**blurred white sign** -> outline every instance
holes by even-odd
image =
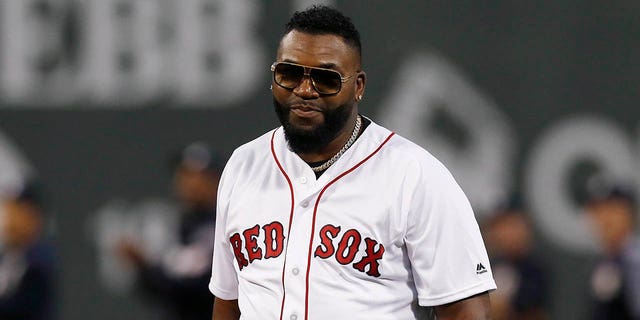
[[[8,196],[12,196],[21,191],[28,178],[34,173],[32,167],[21,153],[7,137],[0,130],[0,199]]]
[[[260,2],[249,0],[143,0],[88,0],[82,1],[60,0],[5,0],[0,2],[0,103],[18,108],[31,107],[66,108],[71,104],[83,107],[131,108],[150,105],[219,108],[247,99],[259,86],[261,70],[268,68],[263,47],[259,41],[257,21]]]

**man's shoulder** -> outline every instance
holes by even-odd
[[[405,137],[400,134],[394,132],[393,137],[389,141],[387,147],[389,153],[392,153],[401,158],[411,161],[430,162],[434,161],[439,162],[428,150]],[[389,130],[383,127],[377,126],[383,130]]]
[[[277,129],[273,129],[252,140],[241,145],[234,150],[227,162],[224,169],[221,184],[227,184],[231,181],[235,181],[240,177],[245,177],[254,173],[254,171],[264,167],[265,164],[269,163],[269,159],[272,157],[271,152],[271,138]]]
[[[420,170],[434,171],[442,172],[440,171],[448,172],[448,170],[440,160],[439,160],[425,148],[417,144],[411,140],[395,132],[392,137],[381,151],[383,158],[392,163],[394,166],[407,168],[421,168]],[[374,123],[372,126],[373,131],[379,134],[383,134],[386,132],[390,133],[393,132],[384,127]]]
[[[230,161],[235,158],[248,156],[252,154],[261,153],[269,153],[270,148],[271,139],[274,133],[278,129],[276,128],[265,133],[252,140],[241,145],[235,149],[231,158]]]

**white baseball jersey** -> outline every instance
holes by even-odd
[[[282,128],[278,128],[238,148],[233,154],[224,170],[219,189],[215,245],[210,290],[217,297],[227,300],[238,299],[242,319],[415,319],[419,318],[417,305],[432,306],[448,303],[496,288],[478,226],[468,200],[447,169],[424,149],[372,122],[346,153],[316,180],[315,172],[298,156],[289,150]]]

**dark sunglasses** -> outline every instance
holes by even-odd
[[[339,72],[331,69],[311,67],[288,62],[275,62],[270,66],[273,73],[273,81],[278,85],[288,90],[292,90],[298,87],[302,82],[305,76],[309,76],[313,87],[319,94],[326,95],[331,95],[336,94],[341,91],[342,84],[354,76],[343,77]]]

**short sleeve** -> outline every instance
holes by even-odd
[[[476,294],[491,290],[496,288],[481,234],[472,209],[465,195],[448,170],[434,158],[419,159],[412,165],[407,167],[407,181],[412,187],[406,191],[404,210],[408,214],[405,241],[420,305],[425,306],[436,306],[460,300]]]
[[[232,188],[232,181],[228,178],[231,176],[233,155],[224,170],[221,178],[218,190],[215,235],[212,268],[211,278],[209,284],[209,290],[217,297],[226,300],[233,300],[238,298],[238,286],[237,273],[234,264],[234,258],[226,233],[226,224],[228,213],[230,192]]]

